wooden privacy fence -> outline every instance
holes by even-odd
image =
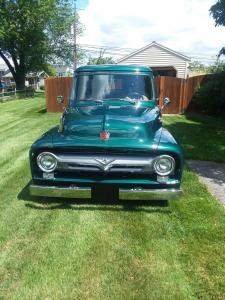
[[[186,79],[182,79],[173,77],[166,77],[162,76],[157,78],[159,93],[159,103],[161,107],[164,97],[169,97],[171,100],[171,104],[165,108],[164,113],[169,114],[177,114],[185,112],[188,106],[199,87],[203,84],[208,76],[206,75],[200,75],[202,76],[197,76]],[[50,112],[58,112],[62,111],[62,106],[57,103],[56,100],[57,96],[60,95],[64,96],[65,101],[63,105],[67,106],[68,100],[72,79],[72,77],[50,77],[45,80],[46,101],[47,111]]]
[[[173,77],[166,77],[162,76],[157,78],[158,83],[159,95],[159,102],[161,107],[164,97],[169,97],[171,101],[171,104],[165,108],[164,113],[167,114],[177,114],[185,112],[191,101],[196,92],[199,88],[205,81],[208,75],[200,75],[202,76],[197,76],[186,79],[182,79]]]
[[[62,105],[59,104],[58,104],[56,100],[57,96],[62,95],[64,98],[64,103],[63,105],[66,106],[68,105],[68,100],[72,81],[72,77],[50,77],[46,79],[45,78],[45,83],[46,103],[47,111],[50,112],[62,112]]]

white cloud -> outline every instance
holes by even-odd
[[[214,27],[214,21],[209,15],[209,8],[216,2],[213,0],[139,0],[134,1],[128,0],[89,0],[89,3],[84,11],[80,11],[81,20],[86,28],[84,36],[79,38],[79,43],[84,44],[126,47],[138,49],[150,43],[154,40],[162,44],[175,50],[196,55],[204,55],[217,54],[220,49],[225,43],[225,27]]]

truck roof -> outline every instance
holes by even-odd
[[[125,72],[133,72],[140,73],[138,72],[148,73],[152,73],[152,70],[147,66],[133,65],[129,65],[111,64],[107,64],[103,65],[88,65],[80,67],[75,71],[78,72],[93,72],[93,71],[97,72],[101,71],[106,72],[110,71]]]

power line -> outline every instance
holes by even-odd
[[[122,52],[130,52],[139,50],[136,48],[127,48],[114,46],[96,45],[85,44],[81,44],[79,45],[85,48],[90,48],[103,49],[101,48],[108,50],[112,50]],[[204,54],[201,52],[192,52],[180,51],[182,54],[193,57],[195,56],[197,57],[201,57],[208,58],[217,57],[217,54]]]
[[[121,47],[109,46],[97,45],[83,44],[79,44],[82,46],[89,48],[98,48],[99,50],[99,48],[103,49],[101,48],[108,49],[118,51],[135,51],[138,49],[130,48],[125,48]]]
[[[76,0],[74,0],[74,15],[73,30],[73,34],[74,50],[74,70],[76,70],[77,66],[77,49],[76,34],[76,28],[77,30],[76,25]]]
[[[77,47],[79,47],[89,53],[97,54],[102,53],[105,55],[109,55],[118,56],[122,57],[130,54],[139,49],[132,48],[128,48],[115,46],[87,44],[77,44],[76,41],[76,34],[74,40],[74,46],[73,44],[75,54],[73,54],[77,56]],[[181,51],[183,54],[188,56],[193,60],[197,60],[206,63],[211,63],[215,62],[218,58],[217,54],[206,54],[198,52],[190,53],[192,52]],[[75,60],[74,67],[76,62],[76,58],[73,59]]]
[[[117,55],[123,55],[130,54],[137,49],[126,48],[118,47],[113,47],[107,46],[109,47],[93,45],[84,44],[80,44],[81,48],[92,52],[97,51],[103,49],[105,49],[106,52],[109,53]],[[184,52],[182,53],[187,55],[192,59],[196,59],[196,60],[200,59],[201,60],[211,60],[209,61],[216,60],[217,58],[217,54],[209,54],[191,53]]]

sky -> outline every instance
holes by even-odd
[[[112,56],[117,59],[122,57],[155,41],[171,49],[182,53],[192,58],[192,60],[199,60],[206,64],[214,63],[219,50],[225,45],[225,27],[215,27],[215,23],[209,12],[210,7],[218,1],[216,0],[115,0],[76,0],[76,2],[80,19],[85,29],[83,35],[77,39],[78,44],[84,49],[89,51],[90,55],[95,57],[99,56],[101,48],[105,49],[104,56]]]
[[[78,43],[90,49],[90,45],[109,47],[108,51],[108,57],[112,51],[112,47],[125,48],[131,48],[126,50],[124,49],[116,50],[120,56],[129,53],[133,49],[138,49],[149,44],[153,41],[160,43],[165,46],[185,54],[195,59],[203,59],[207,62],[214,60],[219,51],[225,44],[225,27],[216,27],[213,19],[209,14],[209,8],[217,2],[213,0],[133,0],[78,0],[77,5],[79,9],[79,13],[80,19],[85,28],[83,36],[78,38]],[[96,46],[96,55],[98,55],[99,50]],[[104,54],[107,55],[107,50]]]

